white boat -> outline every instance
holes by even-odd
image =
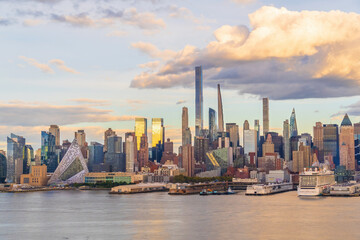
[[[272,183],[268,184],[256,184],[247,186],[246,193],[244,194],[249,195],[266,195],[283,192],[289,191],[293,190],[293,184],[291,183]]]
[[[316,168],[305,169],[304,172],[300,173],[299,178],[299,182],[298,191],[297,189],[298,196],[319,196],[330,192],[330,186],[334,184],[335,184],[335,177],[334,172],[327,169],[326,168],[322,169],[315,167]]]

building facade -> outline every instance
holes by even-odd
[[[200,136],[200,133],[203,128],[203,79],[202,68],[201,66],[197,66],[196,68],[195,66],[195,136]]]

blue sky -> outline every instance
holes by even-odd
[[[84,0],[80,1],[58,0],[0,0],[0,78],[2,89],[0,97],[0,148],[6,149],[6,136],[12,132],[24,136],[36,149],[40,144],[40,130],[47,130],[49,124],[58,124],[61,129],[61,138],[72,140],[74,130],[85,129],[88,141],[103,141],[103,131],[110,126],[120,135],[133,129],[135,116],[165,118],[166,136],[174,140],[176,148],[181,140],[181,108],[186,105],[189,109],[189,121],[194,127],[194,66],[200,64],[204,66],[204,118],[207,126],[209,107],[217,109],[216,84],[222,85],[225,122],[235,122],[241,126],[246,119],[252,128],[255,119],[262,119],[261,97],[270,97],[270,127],[275,131],[282,132],[282,122],[290,117],[292,107],[296,109],[299,132],[311,132],[316,120],[325,123],[340,123],[343,113],[348,111],[352,122],[360,122],[359,91],[360,64],[358,60],[360,32],[360,3],[356,1],[288,1],[215,0],[179,1],[152,0]]]

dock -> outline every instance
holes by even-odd
[[[133,185],[119,186],[112,188],[109,193],[112,194],[133,194],[140,193],[159,192],[168,191],[169,189],[166,184],[136,184],[138,185]]]

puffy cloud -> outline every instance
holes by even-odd
[[[65,125],[89,122],[101,122],[124,121],[132,121],[137,116],[131,116],[127,115],[121,116],[117,116],[113,115],[111,110],[100,109],[84,105],[53,105],[42,103],[0,103],[0,109],[1,113],[0,120],[0,125],[13,126],[38,126],[54,124]]]
[[[149,62],[144,64],[140,64],[139,67],[142,68],[146,68],[155,69],[160,65],[160,61],[151,61],[153,62]]]
[[[82,14],[74,15],[62,15],[52,14],[51,19],[52,17],[52,20],[59,22],[67,23],[73,26],[80,27],[88,27],[95,26],[97,22],[85,14],[83,12]]]
[[[171,50],[160,50],[154,45],[150,43],[144,42],[136,42],[138,43],[133,43],[130,45],[134,48],[138,49],[142,52],[148,55],[153,58],[164,59],[171,59],[176,56],[176,52]]]
[[[202,65],[205,70],[205,85],[216,86],[215,82],[221,82],[225,88],[238,89],[240,93],[246,93],[271,97],[275,99],[287,99],[346,96],[358,95],[360,75],[360,62],[356,60],[360,52],[359,42],[360,38],[360,15],[355,13],[347,13],[339,11],[322,12],[316,11],[290,11],[284,8],[265,6],[249,15],[251,30],[244,26],[222,26],[214,32],[215,40],[202,49],[191,46],[187,46],[165,62],[156,72],[144,72],[136,76],[131,83],[131,87],[144,88],[164,88],[178,86],[189,87],[193,85],[193,70],[196,65]],[[143,45],[137,47],[154,58],[159,58],[158,50],[154,45]]]
[[[49,61],[49,64],[42,63],[39,63],[36,59],[30,58],[24,56],[20,56],[19,58],[27,62],[28,64],[33,66],[41,70],[46,73],[54,73],[53,69],[48,65],[51,64],[52,64],[56,65],[60,70],[74,74],[78,74],[79,72],[66,66],[64,61],[59,59],[53,59]]]
[[[149,12],[138,12],[136,8],[129,8],[131,9],[126,9],[124,12],[123,21],[127,24],[136,26],[142,29],[158,29],[165,28],[166,26],[165,22],[160,18],[156,17],[157,16],[153,13]]]

